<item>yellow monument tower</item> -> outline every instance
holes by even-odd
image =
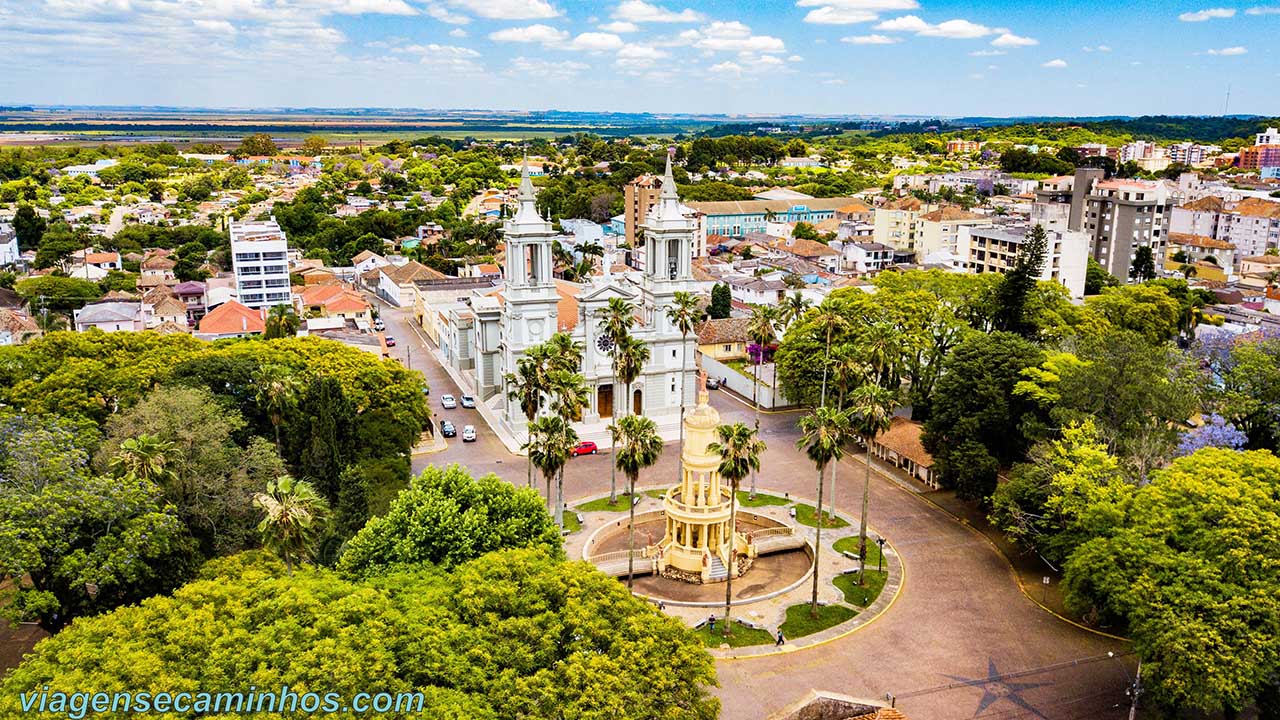
[[[730,488],[722,485],[718,470],[721,458],[707,447],[717,440],[716,429],[720,423],[719,413],[708,404],[705,372],[700,372],[696,407],[684,417],[684,445],[681,483],[667,491],[663,499],[666,522],[665,535],[660,542],[646,549],[646,555],[654,557],[660,575],[693,583],[724,582],[734,564],[730,557],[737,557],[735,578],[746,571],[757,554],[754,545],[742,532],[731,532],[732,497]]]

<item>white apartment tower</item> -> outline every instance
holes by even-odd
[[[275,220],[259,221],[231,222],[230,227],[230,240],[233,264],[239,302],[253,309],[266,308],[282,304],[292,304],[289,269],[287,260],[288,248],[287,238]]]

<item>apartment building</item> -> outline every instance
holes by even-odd
[[[628,246],[635,248],[638,228],[646,221],[649,208],[657,202],[661,187],[661,178],[651,174],[645,174],[636,178],[624,186],[624,201],[625,239]]]
[[[1128,279],[1137,248],[1148,246],[1157,261],[1164,256],[1174,194],[1165,182],[1127,179],[1104,180],[1101,169],[1079,168],[1074,175],[1044,180],[1036,193],[1038,203],[1066,204],[1069,208],[1041,209],[1041,213],[1067,214],[1067,229],[1083,231],[1088,236],[1090,255],[1113,275]]]
[[[1280,248],[1280,202],[1248,197],[1235,202],[1216,196],[1207,196],[1174,208],[1171,214],[1170,231],[1182,234],[1200,236],[1228,243],[1235,248],[1235,257],[1261,256],[1269,249]]]
[[[266,308],[281,304],[292,304],[289,269],[287,258],[289,249],[286,236],[274,219],[265,221],[231,222],[230,227],[230,241],[234,271],[239,302],[252,309]]]
[[[939,251],[956,252],[960,228],[988,223],[989,219],[985,216],[964,210],[957,206],[948,206],[919,216],[916,221],[914,234],[915,250],[918,259],[922,260],[926,257]]]
[[[933,210],[933,206],[927,206],[914,196],[908,196],[888,203],[875,209],[873,238],[875,242],[892,247],[897,251],[914,253],[916,249],[916,239],[917,221],[921,215]]]
[[[1036,224],[1019,218],[976,226],[959,227],[957,253],[961,265],[969,273],[1007,272],[1014,264],[1028,234]],[[1074,299],[1083,297],[1085,284],[1089,243],[1087,235],[1080,231],[1053,229],[1046,228],[1046,256],[1040,279],[1062,285]]]

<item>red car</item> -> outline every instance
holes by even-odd
[[[596,443],[589,441],[583,441],[578,443],[572,451],[574,456],[593,454],[597,454],[597,447]]]
[[[387,347],[396,347],[396,341],[394,337],[390,336],[385,336],[385,343]]]

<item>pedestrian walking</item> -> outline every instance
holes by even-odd
[[[783,633],[781,629],[779,628],[776,635],[776,641],[775,646],[782,646],[785,642],[785,638]]]
[[[713,614],[711,614],[708,621],[709,629],[714,632],[716,623],[716,616]]]

